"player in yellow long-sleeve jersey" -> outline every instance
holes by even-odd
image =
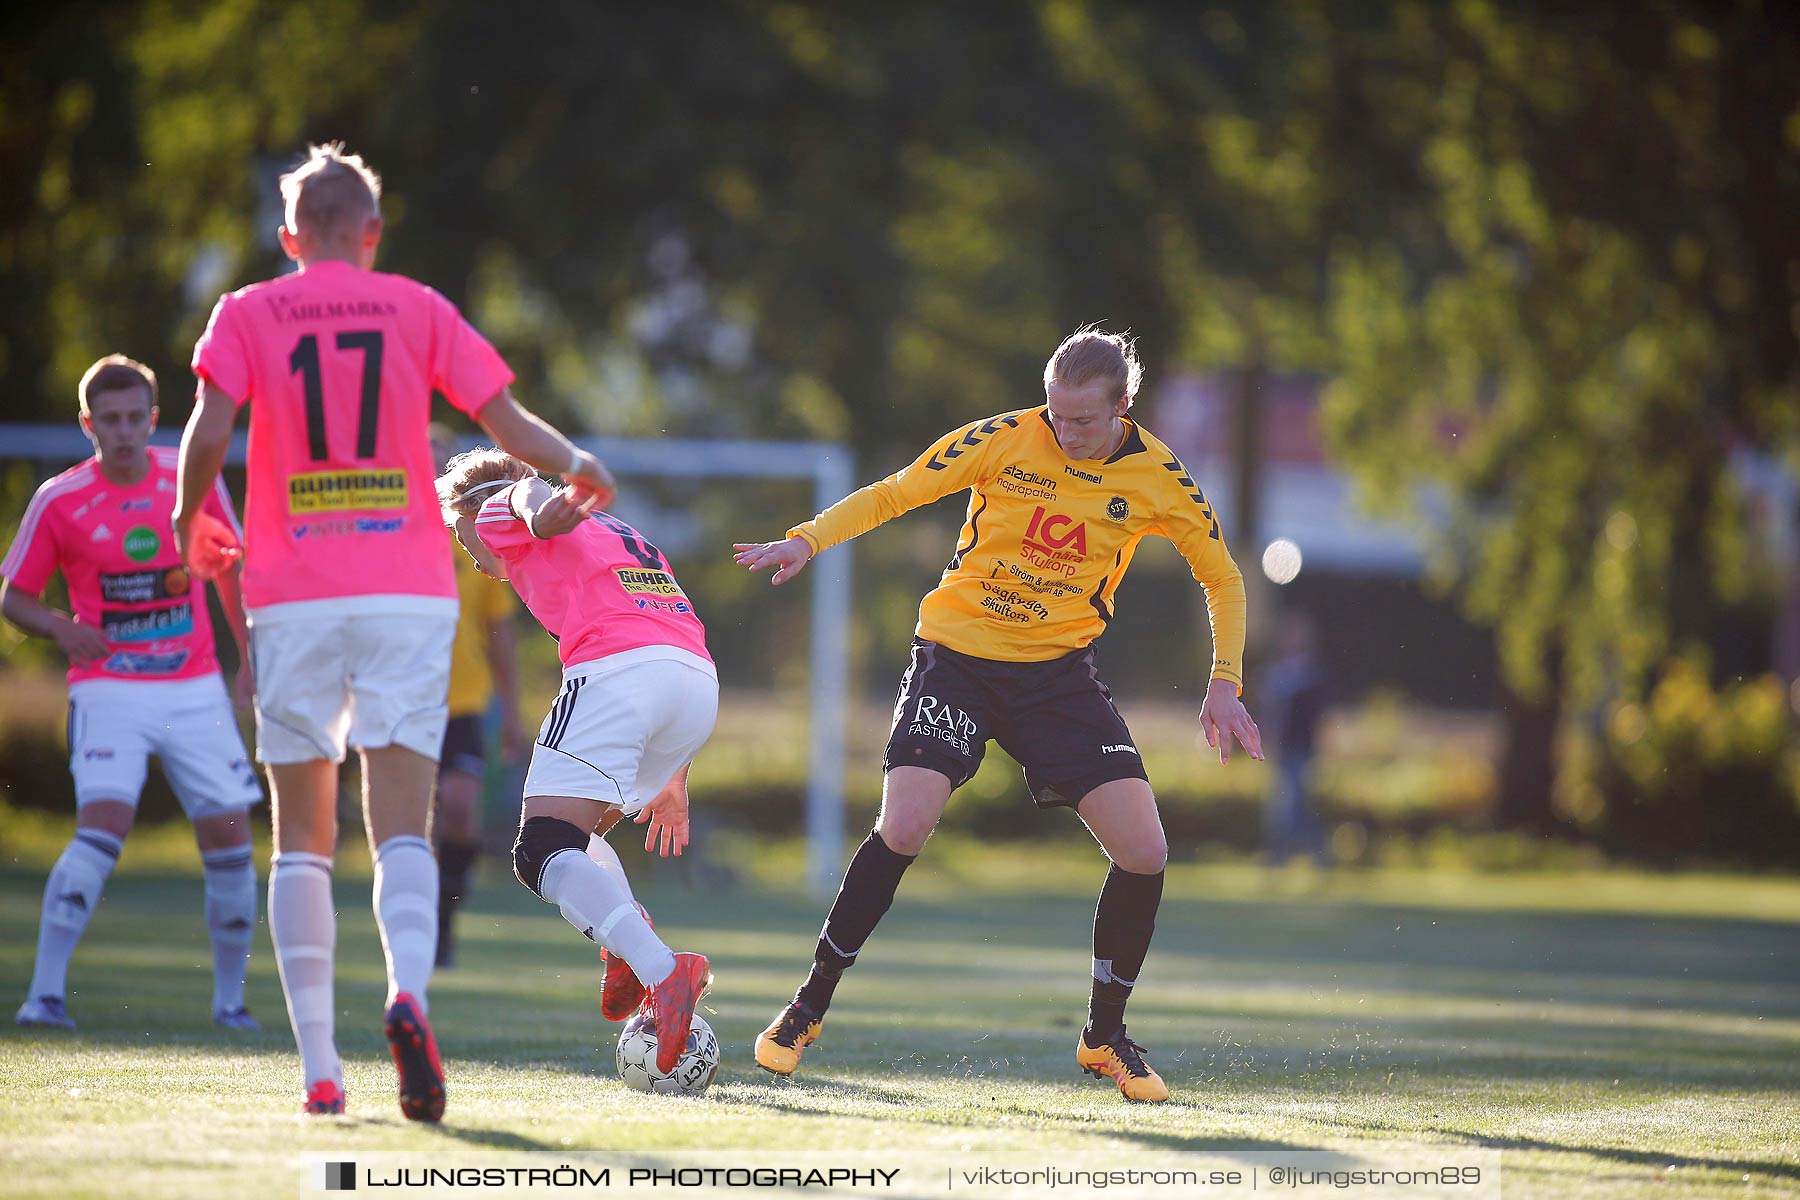
[[[1173,453],[1127,415],[1142,379],[1133,344],[1123,336],[1085,328],[1066,339],[1045,365],[1045,404],[975,422],[942,437],[909,468],[854,493],[776,542],[736,545],[736,560],[754,571],[773,566],[777,585],[793,577],[814,555],[923,504],[967,488],[971,494],[965,523],[941,583],[925,597],[886,752],[883,800],[877,825],[853,857],[820,936],[810,977],[754,1045],[760,1066],[790,1075],[819,1030],[836,985],[892,902],[901,876],[922,848],[954,789],[973,777],[992,738],[1021,764],[1038,807],[1074,807],[1112,861],[1096,907],[1090,1013],[1076,1052],[1082,1069],[1114,1080],[1128,1100],[1165,1101],[1169,1090],[1124,1028],[1124,1009],[1147,953],[1162,889],[1168,847],[1139,753],[1094,664],[1092,644],[1113,618],[1115,593],[1141,539],[1154,533],[1175,543],[1205,591],[1215,645],[1211,676],[1200,718],[1206,737],[1226,761],[1232,737],[1260,760],[1260,735],[1241,702],[1245,591],[1209,502]]]
[[[514,619],[519,608],[511,587],[482,573],[467,554],[455,555],[459,613],[453,644],[448,696],[449,713],[439,765],[435,819],[439,873],[437,967],[455,964],[454,915],[468,893],[479,848],[481,791],[486,773],[487,747],[482,721],[491,703],[498,701],[502,752],[508,761],[519,762],[528,743],[518,719]],[[431,445],[440,473],[457,446],[451,430],[435,423],[431,428]]]

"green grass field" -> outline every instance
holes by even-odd
[[[69,1197],[290,1194],[302,1152],[626,1149],[1051,1150],[1120,1166],[1146,1150],[1364,1150],[1398,1144],[1502,1150],[1506,1196],[1774,1196],[1800,1193],[1800,881],[1646,876],[1617,872],[1558,876],[1282,871],[1230,865],[1173,867],[1155,947],[1130,1019],[1176,1094],[1167,1106],[1132,1106],[1074,1069],[1071,1052],[1082,1012],[1097,856],[1052,847],[983,854],[969,843],[934,844],[854,973],[795,1081],[777,1081],[754,1068],[748,1043],[801,977],[824,907],[776,881],[799,865],[798,847],[751,845],[753,867],[731,891],[698,892],[666,872],[642,892],[672,943],[711,954],[719,982],[703,1008],[727,1047],[718,1083],[702,1100],[651,1098],[625,1089],[610,1070],[614,1030],[596,1016],[597,962],[567,925],[491,863],[464,927],[462,965],[433,984],[433,1014],[450,1073],[450,1113],[438,1129],[402,1121],[377,1024],[383,983],[364,862],[349,854],[338,879],[340,1033],[351,1113],[340,1121],[298,1116],[299,1075],[265,934],[252,958],[251,1005],[271,1028],[259,1035],[225,1035],[205,1020],[210,977],[197,874],[170,864],[179,855],[127,851],[72,969],[78,1035],[0,1031],[0,1195]],[[24,995],[44,867],[27,853],[0,870],[0,973],[8,1005]]]

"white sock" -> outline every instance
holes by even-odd
[[[541,882],[544,897],[559,906],[566,920],[583,934],[625,960],[647,989],[665,980],[674,969],[674,954],[648,925],[627,887],[586,854],[556,853],[544,867]]]
[[[79,828],[51,870],[44,892],[38,946],[29,996],[65,996],[68,965],[73,952],[83,934],[123,846],[122,839],[99,829]]]
[[[628,898],[634,898],[630,883],[617,852],[607,840],[595,834],[591,834],[587,850],[588,857],[605,870],[620,886]]]
[[[202,852],[205,890],[205,916],[213,947],[214,965],[214,1013],[238,1009],[244,1005],[245,978],[256,919],[257,889],[250,845]]]
[[[335,1043],[333,963],[336,937],[336,916],[332,891],[331,859],[304,852],[289,851],[277,853],[270,870],[268,909],[270,930],[291,1024],[303,1062],[305,1082],[309,1085],[326,1079],[342,1086],[342,1071]]]
[[[398,993],[410,993],[422,1011],[428,1011],[427,991],[436,953],[439,889],[438,866],[430,845],[423,837],[404,835],[385,840],[376,850],[374,874],[374,907],[387,965],[389,987],[387,1000],[390,1004]]]

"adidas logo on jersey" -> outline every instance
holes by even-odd
[[[110,540],[113,536],[112,531],[103,523],[95,528],[91,535],[91,542],[98,543]]]

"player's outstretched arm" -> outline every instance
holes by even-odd
[[[609,471],[592,455],[576,447],[559,431],[520,405],[506,387],[478,411],[477,420],[501,448],[539,470],[563,476],[583,513],[609,506],[616,494],[616,485]]]
[[[814,553],[810,544],[803,537],[795,536],[782,541],[750,544],[737,543],[733,545],[734,561],[756,572],[772,566],[776,568],[771,580],[772,585],[780,585],[796,575],[803,569]]]
[[[1228,762],[1230,754],[1230,741],[1234,736],[1255,761],[1264,759],[1259,730],[1240,700],[1236,684],[1228,679],[1214,678],[1210,683],[1200,717],[1201,724],[1209,745],[1218,750],[1221,764]]]
[[[53,640],[67,657],[78,666],[88,666],[105,659],[110,651],[102,634],[94,627],[80,623],[71,616],[49,606],[38,596],[32,595],[9,580],[0,585],[0,616],[24,632]]]

